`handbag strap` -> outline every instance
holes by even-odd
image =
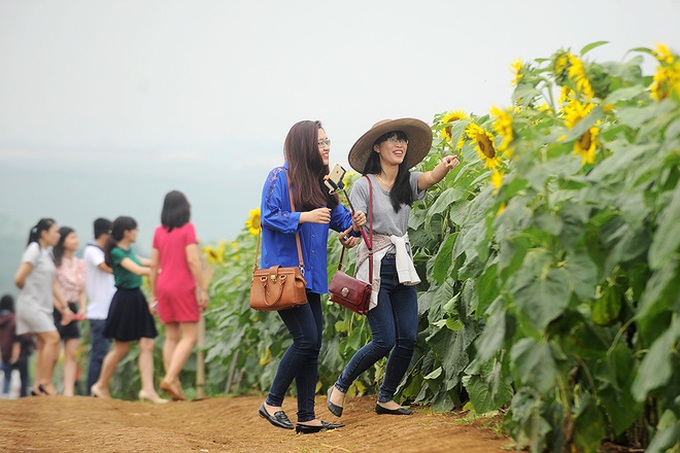
[[[369,263],[369,284],[372,284],[373,280],[373,249],[372,245],[373,241],[373,195],[372,184],[370,179],[366,174],[365,176],[369,185],[369,239],[366,243],[369,255],[368,257]],[[338,270],[341,271],[344,257],[345,249],[343,245],[338,266]],[[352,228],[351,226],[344,234],[348,234]]]
[[[304,277],[304,261],[302,255],[301,248],[301,244],[299,236],[299,232],[296,232],[296,244],[299,261],[299,266],[302,274]],[[258,231],[258,239],[256,245],[256,249],[254,265],[253,272],[258,271],[258,266],[259,250],[261,239],[261,234],[262,228],[261,225]],[[295,208],[290,178],[288,177],[287,170],[285,170],[287,175],[287,181],[288,189],[290,200],[291,208],[291,212],[295,212]]]

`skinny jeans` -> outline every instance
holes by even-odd
[[[323,323],[320,298],[321,295],[307,291],[308,303],[295,308],[283,310],[277,312],[289,331],[293,339],[293,343],[285,352],[278,366],[276,374],[266,400],[267,404],[271,406],[281,406],[286,392],[294,379],[296,384],[298,407],[297,417],[299,422],[307,422],[315,419],[314,404],[316,386],[318,379],[318,360],[322,339],[322,327]]]
[[[87,394],[90,394],[90,388],[98,381],[104,359],[110,348],[111,340],[103,335],[106,323],[106,319],[88,319],[91,332],[91,347],[87,381]]]
[[[369,311],[367,317],[372,332],[372,340],[358,351],[354,355],[337,380],[335,387],[345,394],[356,378],[375,364],[378,360],[389,355],[384,378],[379,391],[378,402],[384,403],[392,400],[398,386],[408,369],[416,343],[418,319],[417,293],[415,286],[406,286],[399,283],[394,256],[388,254],[382,259],[380,275],[381,279],[377,306]]]

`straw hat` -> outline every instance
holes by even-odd
[[[409,169],[421,161],[429,153],[432,142],[432,132],[428,124],[420,120],[412,118],[402,118],[393,120],[388,119],[379,121],[375,124],[355,142],[349,153],[348,160],[351,167],[362,174],[370,154],[373,150],[373,146],[376,140],[383,135],[389,132],[396,131],[402,131],[408,136],[408,146],[405,160]]]

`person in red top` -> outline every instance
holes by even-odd
[[[187,361],[197,340],[198,322],[200,318],[200,311],[206,309],[208,304],[207,285],[203,277],[198,242],[194,226],[190,221],[190,205],[184,194],[178,191],[172,191],[166,194],[161,215],[161,225],[155,231],[151,256],[150,286],[154,299],[157,303],[156,311],[160,319],[165,325],[166,336],[163,348],[163,360],[166,373],[160,384],[160,389],[169,394],[173,400],[185,400],[179,377],[180,373]]]

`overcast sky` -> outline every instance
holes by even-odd
[[[346,165],[347,150],[360,135],[379,119],[412,116],[430,122],[435,113],[457,108],[483,115],[493,105],[508,106],[512,90],[509,63],[517,58],[547,57],[561,47],[577,52],[588,43],[605,39],[611,43],[590,53],[587,58],[603,61],[624,59],[627,50],[660,42],[680,51],[679,0],[528,0],[431,1],[427,0],[298,1],[62,0],[0,0],[0,212],[27,228],[43,215],[52,215],[61,223],[87,225],[86,238],[90,235],[89,221],[106,210],[109,216],[140,211],[139,217],[150,216],[143,236],[147,241],[158,220],[163,193],[176,188],[191,193],[197,227],[207,241],[233,237],[241,228],[250,208],[257,207],[264,177],[270,168],[282,162],[282,142],[290,126],[300,119],[320,119],[333,142],[331,160]],[[87,187],[49,182],[50,189],[26,183],[25,171],[44,180],[46,174],[78,181],[80,173],[88,174]],[[87,196],[98,189],[107,194],[105,208],[94,209]],[[120,174],[135,175],[123,191],[116,183]],[[65,200],[81,209],[66,212]]]

